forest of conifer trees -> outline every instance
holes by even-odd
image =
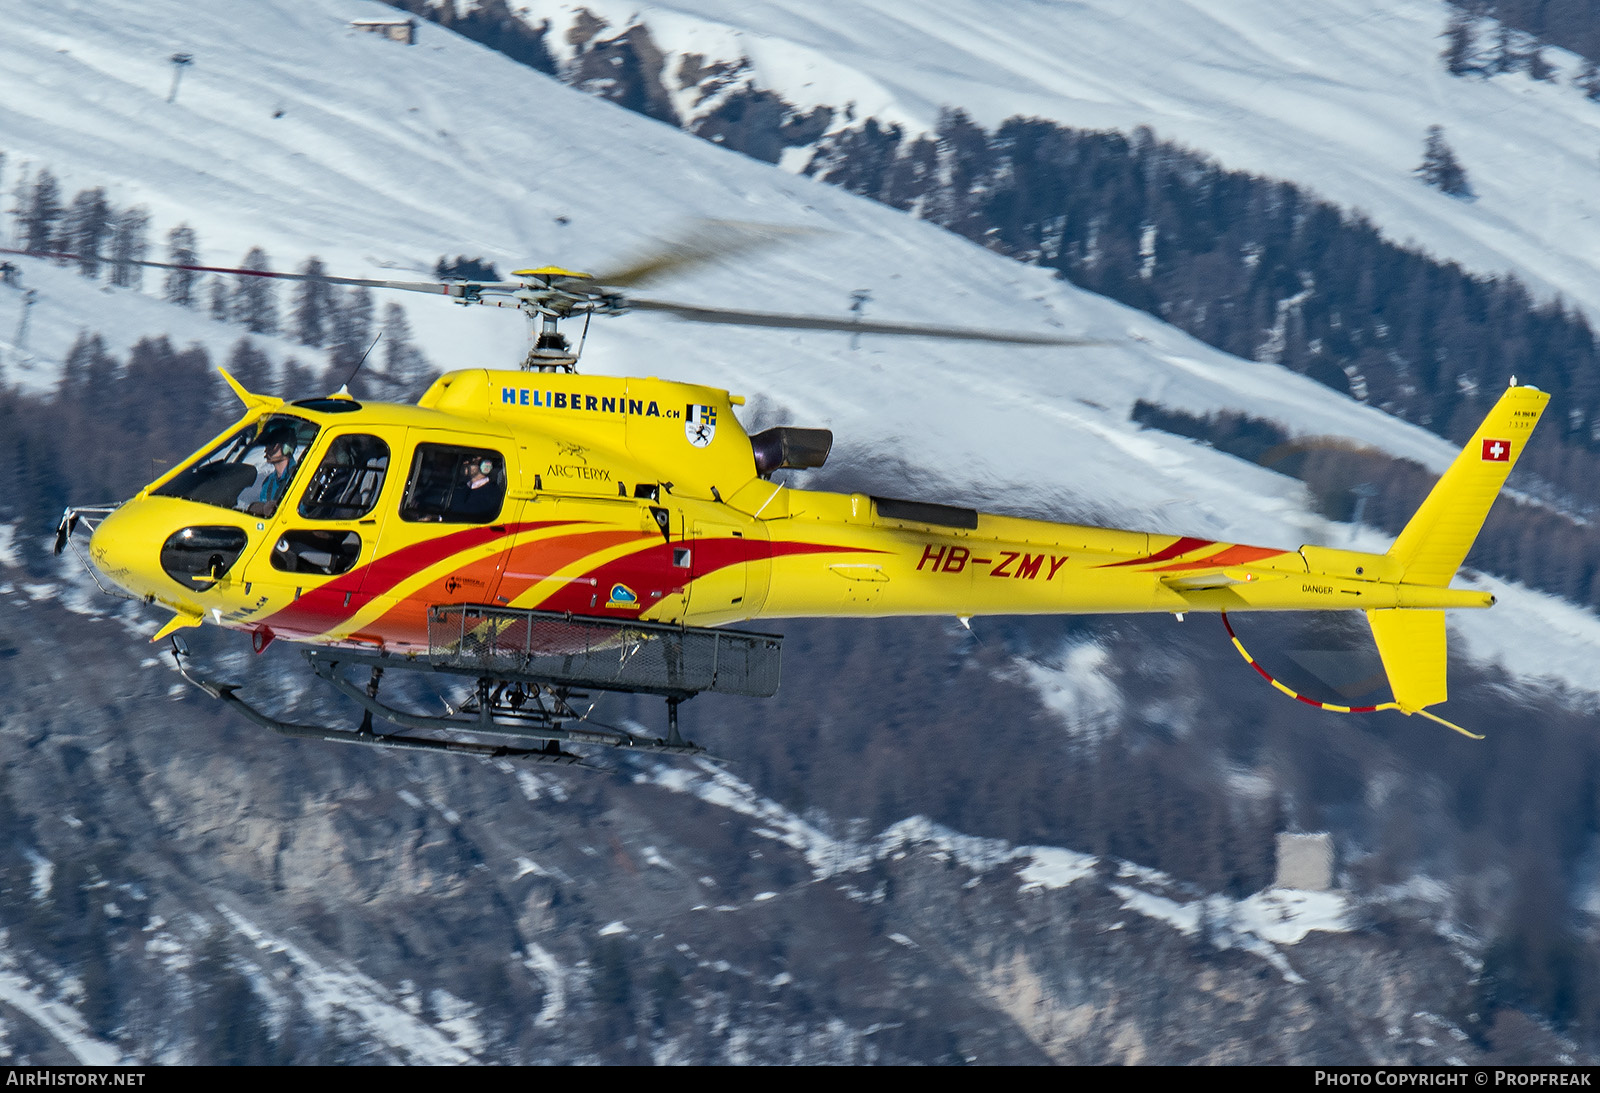
[[[161,297],[180,306],[205,310],[215,321],[237,325],[254,335],[287,337],[309,350],[324,350],[331,375],[348,377],[381,340],[380,367],[371,368],[372,398],[415,398],[432,380],[432,366],[414,344],[403,306],[390,302],[378,317],[371,291],[363,287],[347,288],[315,280],[295,282],[286,313],[276,280],[173,269],[162,271]],[[84,278],[142,292],[147,269],[134,263],[153,258],[176,266],[217,265],[203,260],[198,235],[188,224],[177,224],[166,233],[164,252],[153,256],[149,243],[150,215],[145,206],[114,207],[102,186],[81,190],[63,204],[61,184],[48,167],[22,168],[12,186],[12,237],[17,248],[55,256],[58,263],[75,267]],[[262,372],[258,378],[264,384],[307,382],[307,372],[295,364]],[[239,260],[239,269],[267,271],[276,268],[270,254],[254,246]],[[327,271],[314,255],[303,262],[297,272],[314,277]],[[0,184],[5,182],[6,156],[0,152]],[[23,274],[17,269],[12,287],[20,288]]]

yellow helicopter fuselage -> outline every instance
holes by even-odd
[[[1406,578],[1407,558],[1310,546],[1288,550],[992,515],[938,505],[791,488],[759,474],[752,441],[731,412],[739,400],[718,389],[663,380],[465,369],[440,378],[415,407],[320,398],[293,405],[243,392],[249,412],[225,434],[115,511],[97,528],[89,549],[95,565],[120,587],[176,613],[165,630],[208,622],[272,638],[408,652],[427,648],[429,610],[450,604],[478,604],[706,626],[751,619],[809,616],[955,615],[1485,607],[1489,594]],[[1514,387],[1480,433],[1525,439],[1548,396]],[[247,470],[223,451],[243,452],[269,432],[283,435],[293,455],[276,469],[282,488],[258,486],[274,469]],[[484,493],[474,498],[468,479],[483,479]]]

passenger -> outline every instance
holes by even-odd
[[[473,457],[465,462],[462,470],[466,489],[457,489],[451,504],[452,515],[471,520],[485,520],[497,513],[501,500],[501,491],[496,488],[492,475],[496,468],[495,462],[487,458]]]

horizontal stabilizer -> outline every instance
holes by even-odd
[[[1261,578],[1260,574],[1237,568],[1197,574],[1177,575],[1169,575],[1161,578],[1161,583],[1178,592],[1217,589],[1255,582]],[[1271,577],[1280,577],[1280,574],[1270,574]]]

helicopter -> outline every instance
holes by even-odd
[[[679,733],[678,704],[706,691],[767,697],[777,692],[782,637],[728,625],[795,617],[957,616],[1098,613],[1219,613],[1238,653],[1273,686],[1301,702],[1341,714],[1396,710],[1478,737],[1429,709],[1447,699],[1445,609],[1491,607],[1493,594],[1449,586],[1550,399],[1535,387],[1511,383],[1385,554],[1309,545],[1291,551],[1168,533],[1046,522],[924,501],[793,488],[777,473],[823,467],[833,444],[829,430],[785,425],[750,434],[734,414],[744,399],[723,389],[665,379],[583,375],[561,322],[649,310],[697,322],[1082,348],[1106,343],[1086,338],[704,307],[631,295],[644,279],[749,244],[748,238],[685,247],[600,276],[554,266],[516,270],[507,281],[395,281],[140,261],[155,268],[431,293],[459,304],[519,309],[537,324],[533,345],[517,369],[466,368],[443,373],[412,406],[355,399],[347,391],[293,401],[249,391],[223,371],[244,412],[234,424],[122,504],[64,512],[55,547],[77,546],[80,522],[91,529],[84,563],[104,588],[172,612],[151,640],[168,639],[185,678],[260,726],[290,736],[561,763],[585,761],[569,746],[592,745],[671,753],[703,752]],[[1226,617],[1234,611],[1363,611],[1394,696],[1374,706],[1343,706],[1306,697],[1278,681],[1247,652]],[[257,653],[279,639],[301,644],[314,673],[364,709],[355,730],[287,722],[248,703],[237,687],[193,675],[180,631],[206,624],[247,633]],[[656,738],[594,722],[578,704],[593,691],[656,695],[667,702],[667,733]],[[378,698],[389,671],[469,681],[473,694],[443,716],[408,711]],[[71,254],[0,251],[61,260]]]

